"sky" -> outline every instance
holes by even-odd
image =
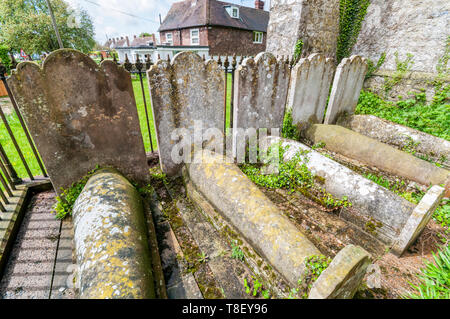
[[[159,14],[161,14],[163,20],[170,8],[171,4],[180,0],[65,0],[75,10],[80,8],[88,12],[92,19],[95,30],[95,39],[103,45],[107,38],[138,35],[142,32],[156,33],[159,26]],[[251,7],[254,7],[254,0],[221,0],[223,1]],[[267,0],[265,6],[266,11],[269,5],[269,0]]]

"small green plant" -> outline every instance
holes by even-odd
[[[235,242],[231,244],[232,246],[232,253],[231,257],[238,260],[243,261],[245,256],[244,255],[243,251],[241,249],[237,244],[237,241],[233,241]]]
[[[417,146],[421,145],[420,144],[420,140],[419,142],[415,142],[410,136],[406,135],[405,135],[408,141],[407,142],[402,148],[402,150],[412,155],[415,155],[417,151]]]
[[[264,285],[254,276],[252,276],[252,288],[246,278],[244,280],[244,286],[246,293],[246,294],[250,295],[250,294],[254,297],[262,296],[265,299],[270,299],[270,292],[267,288],[266,290],[263,289]]]
[[[311,147],[313,148],[311,149],[315,150],[320,149],[325,147],[326,145],[325,143],[321,141],[321,142],[317,143]]]
[[[206,261],[210,258],[203,252],[199,254],[198,255],[198,261],[199,263],[203,263],[208,262]]]
[[[409,284],[417,291],[415,293],[407,295],[406,298],[417,299],[450,299],[450,250],[449,246],[447,246],[436,254],[433,253],[434,262],[427,262],[425,268],[421,270],[421,274],[419,276],[421,283],[418,285]]]
[[[396,70],[392,76],[393,77],[387,78],[386,76],[384,86],[385,93],[389,93],[395,85],[396,85],[401,82],[405,74],[411,70],[413,63],[414,65],[413,59],[413,55],[409,53],[406,54],[406,58],[404,60],[400,60],[398,52],[395,52]]]
[[[300,135],[298,130],[296,126],[293,123],[292,110],[287,110],[285,116],[283,123],[282,132],[282,136],[287,139],[298,140],[300,139]]]
[[[246,278],[244,280],[244,286],[246,294],[247,294],[249,295],[251,291],[251,289],[249,285],[248,286],[248,282]]]
[[[299,289],[294,289],[290,292],[295,292],[297,296],[300,290],[302,291],[302,298],[307,299],[313,284],[319,277],[325,269],[327,269],[331,262],[331,258],[327,257],[323,255],[312,255],[305,260],[305,269],[300,280],[298,281]]]
[[[372,77],[375,72],[379,70],[384,63],[385,62],[386,54],[387,53],[383,52],[377,62],[375,64],[372,60],[368,59],[368,70],[365,77],[366,80]]]
[[[293,60],[293,65],[294,65],[299,61],[301,57],[304,44],[303,40],[301,39],[299,39],[296,43],[294,51]]]
[[[61,195],[56,197],[57,203],[55,208],[56,218],[62,220],[68,216],[72,215],[73,206],[83,189],[89,179],[99,168],[98,166],[93,170],[91,171],[77,182],[72,184],[68,189],[61,189]]]

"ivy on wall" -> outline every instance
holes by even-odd
[[[338,64],[344,58],[349,56],[357,40],[364,19],[366,15],[370,0],[340,0],[340,9],[339,33],[336,56]]]

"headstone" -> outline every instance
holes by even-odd
[[[212,138],[208,138],[207,131],[211,129],[223,135],[224,131],[224,116],[225,112],[224,101],[225,97],[224,72],[214,60],[203,61],[198,54],[190,52],[183,52],[176,55],[171,62],[160,60],[148,70],[148,75],[154,118],[156,125],[156,130],[161,167],[164,173],[170,176],[179,174],[183,163],[175,160],[174,155],[175,146],[180,142],[180,134],[184,130],[193,135],[195,130],[201,130],[201,140],[197,140],[197,134],[193,142],[204,146],[205,142],[211,142]],[[185,157],[184,163],[189,160]],[[185,155],[190,157],[190,153]]]
[[[21,112],[42,158],[57,194],[61,194],[61,188],[66,189],[96,167],[110,166],[116,168],[129,178],[138,183],[145,183],[148,179],[148,168],[130,74],[112,61],[105,61],[99,66],[88,56],[78,51],[70,49],[62,49],[52,53],[46,58],[42,69],[34,62],[20,63],[8,80]]]
[[[278,61],[271,53],[259,53],[255,59],[251,58],[245,59],[242,65],[240,65],[236,71],[235,82],[234,107],[233,122],[236,128],[246,129],[253,128],[257,130],[261,128],[281,128],[283,123],[287,93],[289,82],[289,65],[283,61]]]
[[[307,58],[301,59],[297,65],[292,70],[289,96],[288,107],[292,109],[293,122],[299,129],[303,129],[307,128],[308,124],[321,124],[323,122],[327,101],[335,67],[333,60],[320,54],[312,54]]]
[[[360,93],[363,86],[366,73],[367,73],[368,67],[366,59],[359,56],[353,55],[352,57],[343,59],[337,69],[333,84],[325,120],[325,124],[335,124],[338,118],[345,113],[349,115],[353,114],[357,105]]]

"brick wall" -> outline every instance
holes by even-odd
[[[173,45],[176,46],[182,45],[186,46],[190,46],[191,45],[190,34],[190,30],[195,29],[199,29],[200,41],[199,45],[202,46],[208,46],[208,31],[206,27],[198,27],[200,28],[184,29],[180,30],[182,31],[176,30],[161,32],[160,34],[160,38],[161,44],[165,43],[166,41],[166,34],[168,33],[172,33],[173,41]],[[181,40],[180,37],[180,31],[181,33]]]
[[[210,55],[231,55],[235,53],[238,55],[252,55],[254,56],[259,53],[265,51],[266,45],[266,34],[263,35],[263,44],[257,44],[253,43],[253,31],[249,31],[227,28],[214,27],[208,31],[208,40],[210,48]]]
[[[263,35],[263,43],[261,44],[253,43],[253,31],[240,30],[236,29],[217,27],[212,27],[209,29],[206,27],[199,27],[200,35],[200,46],[210,46],[210,55],[232,55],[236,52],[236,55],[250,55],[254,56],[259,53],[265,51],[266,45],[266,34]],[[176,30],[161,32],[160,37],[161,44],[166,43],[166,33],[172,33],[173,41],[173,45],[176,46],[182,45],[187,46],[191,46],[190,35],[190,29],[181,29],[181,42],[180,39],[180,31]]]

